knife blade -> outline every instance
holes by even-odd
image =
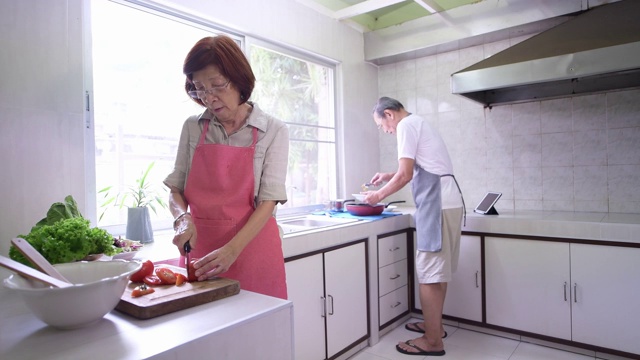
[[[185,260],[185,267],[187,271],[187,278],[189,279],[191,278],[190,273],[189,265],[190,261],[190,253],[191,249],[189,241],[188,241],[184,244]]]

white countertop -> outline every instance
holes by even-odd
[[[467,226],[461,229],[465,231],[499,234],[521,235],[590,240],[640,243],[640,214],[597,213],[591,212],[528,211],[499,211],[499,215],[483,215],[475,213],[467,213]]]
[[[178,349],[183,345],[221,334],[231,328],[238,327],[284,309],[290,311],[292,302],[242,290],[239,294],[206,304],[146,320],[139,320],[114,310],[109,313],[97,323],[84,328],[73,330],[59,330],[48,326],[34,316],[16,293],[1,286],[0,294],[0,358],[5,359],[143,359],[152,357]],[[6,278],[10,273],[4,269],[0,269],[0,278]],[[181,353],[187,358],[189,347]],[[228,353],[231,345],[221,349]],[[286,328],[281,331],[286,335]],[[240,338],[240,345],[245,341]]]
[[[59,330],[48,326],[33,315],[18,295],[0,284],[0,359],[135,359],[158,358],[189,358],[188,354],[196,354],[204,348],[197,343],[206,342],[207,346],[212,346],[231,357],[219,357],[233,359],[235,354],[231,348],[245,345],[245,339],[237,335],[238,343],[234,344],[228,339],[230,331],[238,331],[248,335],[253,329],[247,327],[249,323],[258,323],[264,318],[262,332],[269,330],[275,321],[283,321],[277,334],[269,342],[282,341],[272,346],[283,349],[274,351],[274,359],[287,359],[292,352],[292,323],[287,321],[280,313],[287,312],[292,316],[292,302],[243,290],[238,294],[209,303],[146,320],[140,320],[113,310],[97,323],[84,328],[73,330]],[[159,232],[155,237],[156,241],[146,244],[135,259],[161,260],[180,256],[176,248],[171,243],[172,232]],[[6,269],[0,268],[0,281],[12,274]],[[282,345],[290,344],[288,349]],[[181,356],[175,357],[177,351]],[[219,347],[215,342],[222,343]]]
[[[472,211],[466,213],[466,226],[462,226],[462,231],[490,234],[498,234],[576,239],[585,240],[636,243],[640,244],[640,214],[579,212],[541,211],[514,211],[498,210],[500,215],[486,215],[478,214]],[[284,240],[285,257],[297,254],[307,250],[313,250],[322,246],[333,245],[340,239],[372,236],[383,233],[387,229],[397,229],[416,226],[412,216],[416,208],[409,206],[399,206],[396,210],[405,216],[398,216],[375,221],[362,221],[355,223],[342,225],[338,228],[320,229],[314,231],[285,235]]]

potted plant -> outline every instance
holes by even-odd
[[[101,220],[109,206],[116,206],[120,208],[127,207],[128,211],[127,215],[126,238],[146,243],[153,241],[153,232],[150,219],[149,208],[155,213],[157,213],[157,207],[168,208],[167,204],[162,196],[166,196],[166,190],[163,195],[153,187],[147,180],[149,174],[156,162],[152,162],[135,182],[134,186],[129,186],[127,190],[114,196],[111,195],[112,186],[107,187],[97,192],[104,194],[101,206],[104,209],[100,216]]]

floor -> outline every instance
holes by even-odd
[[[445,325],[448,336],[444,341],[446,354],[442,359],[453,360],[578,360],[595,359],[595,357],[583,355],[501,337]],[[439,358],[437,357],[411,356],[402,354],[396,351],[395,346],[399,341],[405,341],[417,337],[418,333],[407,331],[403,325],[383,336],[375,346],[365,348],[348,360],[404,360],[411,359],[418,360]],[[413,322],[419,319],[412,318],[407,322]]]

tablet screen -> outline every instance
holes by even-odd
[[[503,194],[496,192],[488,192],[482,200],[475,209],[475,212],[484,214],[490,211],[491,209],[500,197]]]

